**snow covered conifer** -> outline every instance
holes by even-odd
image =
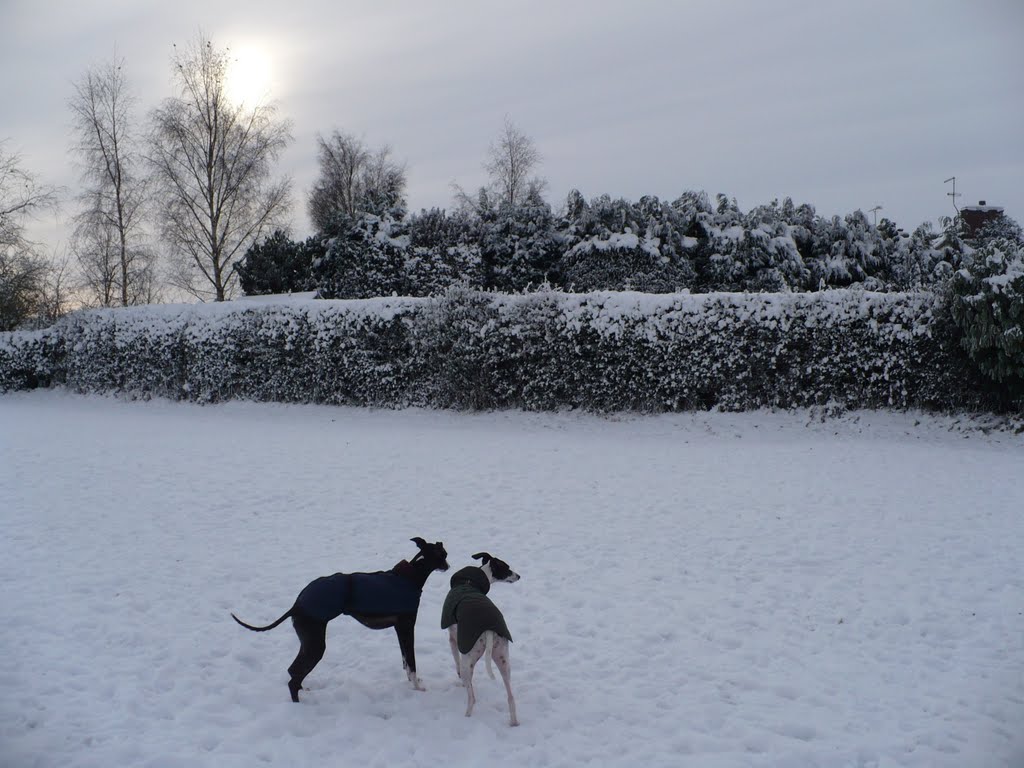
[[[439,295],[453,285],[460,283],[478,287],[482,285],[481,256],[479,244],[473,238],[472,223],[467,215],[461,214],[449,215],[443,210],[434,208],[409,217],[407,224],[409,247],[405,254],[405,270],[410,295],[418,296]]]
[[[313,289],[312,262],[316,255],[320,255],[321,247],[317,238],[312,237],[303,242],[292,241],[284,231],[279,229],[262,241],[251,246],[241,261],[234,266],[239,275],[239,283],[245,295],[265,295],[308,291]]]
[[[954,273],[949,292],[949,306],[953,319],[962,333],[961,344],[981,371],[995,381],[1007,385],[1011,397],[1024,397],[1024,245],[1015,240],[997,239],[986,244],[974,254],[973,265]]]
[[[479,211],[478,227],[484,286],[507,292],[515,292],[545,283],[558,281],[557,267],[561,249],[555,232],[553,215],[549,205],[534,191],[520,204],[501,203],[496,207],[488,205]]]
[[[402,221],[389,215],[382,217],[371,214],[362,214],[356,217],[339,217],[335,227],[337,234],[329,240],[324,257],[313,260],[313,275],[319,297],[324,298],[364,298],[394,294],[407,295],[407,283],[404,268],[405,251],[408,246],[408,236]]]
[[[688,222],[671,206],[652,196],[646,196],[634,204],[622,199],[613,200],[605,194],[593,200],[589,206],[572,195],[560,225],[565,251],[562,260],[562,275],[565,285],[576,291],[611,290],[635,290],[653,293],[665,293],[691,286],[694,274],[688,251],[693,245],[683,231]]]
[[[832,287],[844,287],[856,283],[862,283],[876,272],[883,262],[880,236],[863,212],[858,210],[844,218],[835,216],[830,220],[819,225],[815,234],[815,255],[810,265],[812,282]]]

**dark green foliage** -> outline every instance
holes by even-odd
[[[567,294],[546,290],[514,297],[456,287],[437,298],[250,303],[87,311],[70,316],[44,332],[0,334],[0,390],[61,384],[79,391],[154,395],[205,402],[244,399],[401,407],[410,405],[477,409],[504,408],[655,412],[715,408],[735,410],[832,404],[842,408],[919,407],[947,410],[1013,407],[999,385],[984,386],[956,347],[947,345],[933,297],[926,294],[877,294],[856,290],[801,294]]]
[[[559,283],[558,264],[561,251],[550,206],[536,194],[528,194],[522,203],[503,202],[495,208],[483,195],[478,213],[477,231],[480,253],[483,287],[505,292],[523,291],[532,286]]]
[[[1019,241],[999,239],[987,243],[972,256],[972,266],[955,272],[949,288],[948,305],[952,317],[961,334],[960,343],[980,370],[991,379],[1008,387],[1011,397],[1024,398],[1024,247]]]
[[[826,222],[821,222],[815,229],[815,245],[809,266],[812,286],[843,287],[858,283],[863,283],[870,277],[877,275],[884,263],[884,255],[880,235],[860,210],[841,218],[837,216]]]
[[[273,234],[249,248],[242,260],[235,265],[243,292],[247,295],[281,294],[310,291],[314,289],[312,274],[312,262],[322,255],[323,248],[318,238],[309,238],[304,242],[293,242],[283,230],[276,230]]]
[[[334,214],[323,232],[303,249],[277,234],[252,252],[248,262],[240,271],[253,285],[247,292],[295,291],[307,262],[312,264],[312,286],[322,297],[349,298],[389,295],[436,296],[454,284],[464,284],[512,294],[545,284],[573,291],[622,290],[661,293],[680,291],[792,292],[858,286],[881,292],[938,288],[969,260],[970,251],[995,233],[1019,233],[1019,227],[1005,217],[969,240],[962,237],[959,220],[945,220],[941,233],[924,224],[909,235],[884,217],[876,228],[862,211],[826,219],[817,215],[813,206],[783,198],[742,213],[734,199],[719,193],[714,205],[703,192],[686,192],[670,204],[648,195],[635,202],[603,195],[587,202],[577,190],[570,193],[558,217],[535,190],[516,203],[497,203],[484,191],[454,216],[435,209],[408,216],[400,206],[384,213]]]
[[[390,295],[419,296],[437,295],[456,283],[482,285],[482,276],[480,246],[475,242],[472,223],[459,216],[451,217],[438,209],[403,218],[398,214],[381,217],[370,214],[336,220],[323,257],[313,262],[313,277],[320,298],[365,298]]]
[[[408,218],[408,247],[404,259],[408,295],[417,296],[439,295],[452,286],[460,283],[480,287],[483,283],[481,255],[479,245],[474,239],[473,222],[463,215],[448,216],[443,210],[434,208]]]
[[[31,319],[45,313],[45,285],[48,269],[47,265],[43,259],[27,250],[15,250],[0,243],[0,331],[7,331],[26,326]]]
[[[333,228],[333,236],[328,239],[325,255],[313,263],[314,280],[320,298],[364,298],[393,295],[408,295],[407,277],[404,265],[404,252],[408,244],[405,226],[400,220],[388,216],[382,217],[371,214],[364,214],[356,217],[338,217]]]
[[[0,333],[0,392],[35,389],[41,387],[47,387],[60,382],[59,377],[55,377],[54,368],[55,362],[60,358],[59,351],[54,347],[59,346],[61,340],[46,331],[24,331],[15,333]]]
[[[585,292],[596,290],[633,290],[654,293],[674,292],[693,283],[694,274],[688,250],[694,246],[685,233],[694,221],[675,207],[661,202],[657,197],[644,197],[636,204],[603,196],[587,204],[575,190],[567,199],[566,213],[559,222],[563,252],[559,269],[562,285],[571,290]]]

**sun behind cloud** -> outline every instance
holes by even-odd
[[[229,56],[230,62],[226,84],[227,94],[232,101],[251,108],[268,101],[272,98],[272,87],[274,83],[273,58],[268,48],[257,43],[245,43],[229,47]]]

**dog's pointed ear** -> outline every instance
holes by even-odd
[[[482,561],[481,565],[486,565],[492,558],[491,554],[484,552],[472,555],[472,559],[477,559]]]
[[[421,550],[427,546],[427,542],[423,538],[419,537],[414,537],[409,540],[416,544]]]

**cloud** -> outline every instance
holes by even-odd
[[[1024,48],[1017,39],[1024,26],[1024,6],[1012,0],[919,4],[870,0],[844,5],[803,0],[605,4],[589,2],[411,2],[202,2],[191,0],[153,7],[128,1],[86,3],[7,0],[0,42],[19,75],[9,68],[0,84],[4,134],[24,151],[26,164],[55,183],[76,184],[66,153],[70,85],[91,64],[122,54],[145,111],[170,94],[170,46],[190,41],[200,28],[219,45],[259,43],[272,53],[275,91],[282,113],[293,121],[295,140],[279,170],[295,177],[295,230],[305,232],[304,197],[316,174],[315,135],[338,128],[361,136],[371,145],[391,144],[396,157],[408,160],[410,206],[449,206],[452,179],[470,189],[484,181],[480,164],[506,113],[538,142],[554,205],[574,186],[589,195],[673,197],[688,187],[729,193],[745,208],[786,195],[811,202],[828,215],[879,204],[908,227],[950,211],[941,180],[955,173],[967,198],[986,198],[1024,219],[1024,190],[1019,183],[1024,162]]]

